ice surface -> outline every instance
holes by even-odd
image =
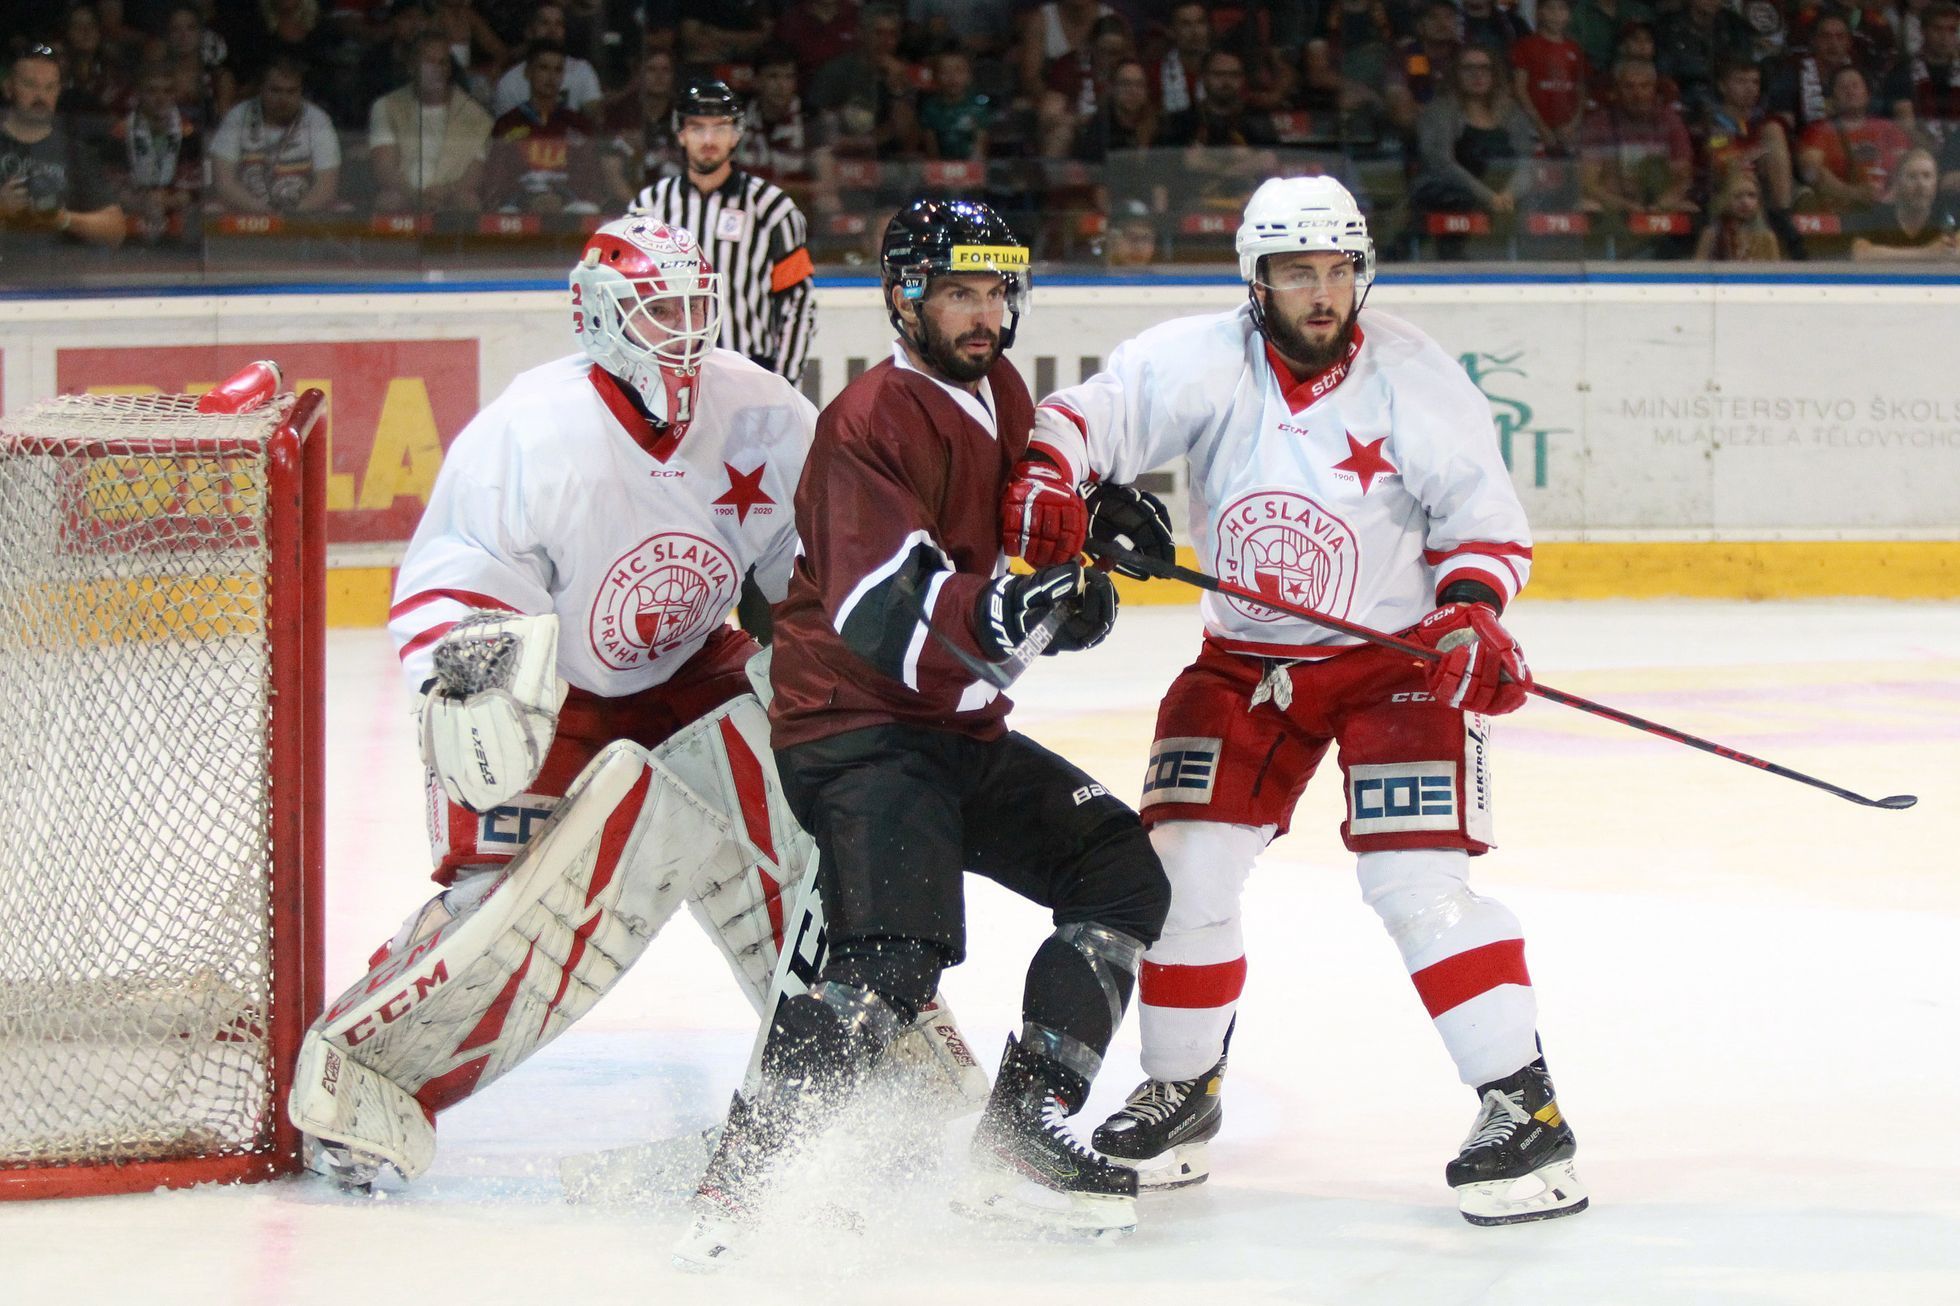
[[[1577,1134],[1594,1209],[1573,1219],[1487,1231],[1460,1220],[1441,1174],[1474,1113],[1385,936],[1354,890],[1330,763],[1248,889],[1249,981],[1209,1184],[1142,1203],[1138,1234],[1114,1247],[1037,1244],[960,1221],[918,1177],[881,1188],[846,1159],[838,1184],[873,1216],[860,1236],[794,1218],[773,1251],[707,1281],[675,1274],[666,1256],[681,1219],[675,1204],[567,1207],[556,1180],[559,1156],[677,1133],[717,1117],[747,1052],[753,1021],[714,950],[683,915],[587,1022],[521,1071],[443,1117],[437,1166],[423,1181],[365,1205],[331,1198],[311,1183],[0,1207],[0,1302],[295,1303],[652,1301],[1195,1303],[1945,1303],[1960,1302],[1960,849],[1960,604],[1523,604],[1512,622],[1542,679],[1871,795],[1918,792],[1917,810],[1881,812],[1541,702],[1498,724],[1498,850],[1477,864],[1472,882],[1523,918],[1549,1059]],[[418,767],[392,654],[381,632],[336,632],[330,648],[330,989],[345,984],[427,891]],[[1159,692],[1197,647],[1193,609],[1131,608],[1103,649],[1042,662],[1022,686],[1017,724],[1134,798]],[[945,986],[979,1052],[991,1062],[1016,1017],[1023,964],[1048,927],[1042,913],[976,878],[969,896],[973,958]],[[1133,1021],[1080,1123],[1086,1128],[1118,1103],[1136,1077]]]

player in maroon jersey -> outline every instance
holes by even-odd
[[[987,1213],[1102,1235],[1134,1226],[1135,1174],[1087,1150],[1068,1130],[1129,1001],[1141,951],[1158,936],[1168,905],[1168,883],[1134,812],[1075,766],[1004,726],[1009,704],[984,666],[1025,654],[1031,632],[1053,632],[1047,652],[1091,647],[1112,628],[1117,602],[1108,578],[1071,560],[1024,575],[1006,572],[996,505],[1027,448],[1034,408],[1020,373],[1005,359],[1027,290],[1028,251],[989,207],[966,201],[920,200],[892,219],[882,249],[884,295],[898,336],[891,358],[861,374],[825,409],[795,504],[803,551],[778,616],[771,740],[793,809],[816,841],[831,950],[813,986],[782,1008],[763,1051],[763,1086],[752,1105],[737,1101],[696,1198],[696,1220],[675,1251],[682,1268],[706,1268],[733,1254],[784,1151],[813,1135],[965,951],[963,871],[971,869],[1051,909],[1056,927],[1029,964],[1020,1036],[1009,1038],[994,1091],[975,1135],[969,1205]],[[1076,500],[1032,492],[1025,513],[1031,523]]]

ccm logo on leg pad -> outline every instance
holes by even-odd
[[[1459,814],[1456,800],[1458,765],[1453,762],[1417,762],[1413,763],[1355,765],[1348,770],[1350,834],[1359,835],[1432,830],[1458,830]]]

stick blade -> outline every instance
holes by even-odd
[[[576,1205],[680,1205],[692,1194],[719,1137],[719,1124],[672,1138],[607,1150],[563,1157],[558,1165],[566,1203]]]
[[[1889,796],[1873,801],[1872,805],[1889,810],[1904,810],[1915,806],[1918,800],[1915,795],[1902,794]]]

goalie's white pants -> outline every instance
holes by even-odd
[[[1464,1082],[1474,1086],[1504,1077],[1535,1058],[1536,1001],[1524,963],[1520,923],[1504,905],[1469,891],[1467,852],[1450,849],[1366,851],[1356,858],[1361,891],[1388,931]],[[1162,938],[1146,952],[1138,981],[1143,1071],[1158,1080],[1194,1079],[1218,1061],[1247,973],[1240,904],[1246,878],[1276,827],[1181,820],[1159,822],[1150,833],[1172,887],[1172,903]]]

